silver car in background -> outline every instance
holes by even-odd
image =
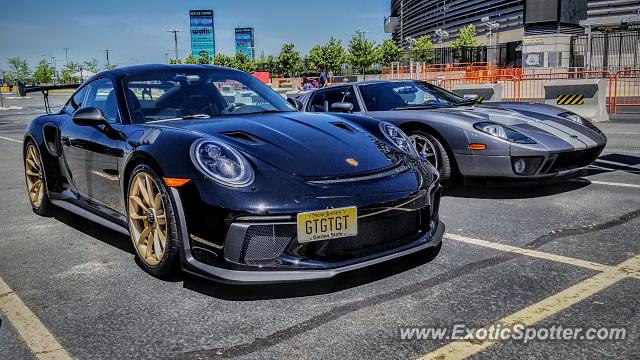
[[[527,181],[560,177],[573,174],[586,167],[596,160],[606,145],[608,139],[594,124],[578,115],[558,107],[543,104],[503,102],[480,105],[429,83],[409,80],[375,81],[337,85],[313,91],[298,98],[302,110],[312,112],[339,112],[365,115],[389,122],[399,127],[408,134],[419,153],[439,170],[443,181],[457,175],[467,178],[496,178]]]

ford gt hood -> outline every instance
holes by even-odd
[[[461,114],[465,117],[498,123],[512,128],[540,142],[545,143],[553,138],[561,139],[576,149],[594,146],[602,139],[592,130],[585,126],[577,124],[567,119],[552,115],[539,113],[524,113],[517,111],[508,109],[480,106],[462,107],[447,109],[445,110]]]
[[[198,132],[204,136],[211,135],[231,145],[248,155],[259,159],[293,175],[312,178],[334,176],[341,176],[371,172],[387,168],[396,162],[393,155],[386,154],[379,148],[371,134],[357,125],[344,119],[332,115],[289,112],[280,113],[231,116],[207,119],[162,121],[155,124],[162,126],[168,126]]]
[[[412,110],[394,111],[393,113],[415,114],[420,112],[420,118],[428,120],[434,117],[440,117],[472,124],[479,122],[492,122],[508,126],[543,144],[555,144],[559,138],[570,148],[579,149],[596,145],[603,140],[595,131],[566,119],[554,115],[539,113],[530,113],[490,106],[465,106],[428,110]]]

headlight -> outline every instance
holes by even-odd
[[[390,123],[382,121],[379,125],[381,132],[394,144],[401,150],[406,153],[413,156],[418,156],[417,152],[411,142],[408,136],[400,129],[394,125]]]
[[[581,125],[586,126],[586,122],[584,118],[577,114],[569,112],[565,112],[558,115],[564,118],[574,122]]]
[[[506,126],[495,123],[487,122],[480,122],[475,124],[474,123],[474,128],[478,130],[499,138],[516,143],[523,144],[535,144],[536,142],[532,139],[517,131],[510,128]]]
[[[247,186],[253,182],[254,176],[253,170],[248,162],[238,151],[223,143],[207,139],[202,139],[193,143],[191,150],[192,159],[194,163],[206,176],[222,185],[230,187],[242,187]]]

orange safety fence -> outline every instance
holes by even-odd
[[[607,79],[609,83],[608,89],[607,104],[609,113],[613,113],[613,75],[610,71],[602,70],[596,70],[592,71],[561,72],[549,73],[525,74],[519,77],[520,87],[520,101],[544,103],[545,97],[544,85],[546,81],[559,80],[595,79]]]
[[[616,73],[613,86],[614,90],[613,113],[617,112],[619,107],[632,106],[636,106],[640,107],[640,69],[630,69],[626,70],[621,70]]]

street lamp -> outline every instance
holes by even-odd
[[[442,45],[443,41],[449,37],[449,33],[445,30],[440,28],[435,30],[435,34],[437,35],[439,39],[440,47],[442,47]]]
[[[489,17],[483,17],[481,20],[483,24],[488,29],[489,33],[488,32],[489,40],[489,46],[492,46],[492,31],[495,30],[499,29],[499,24],[496,22],[492,22]]]
[[[182,30],[173,28],[175,29],[170,29],[166,31],[174,35],[174,47],[175,57],[176,63],[177,63],[179,59],[178,52],[178,42],[177,33],[182,32]]]

